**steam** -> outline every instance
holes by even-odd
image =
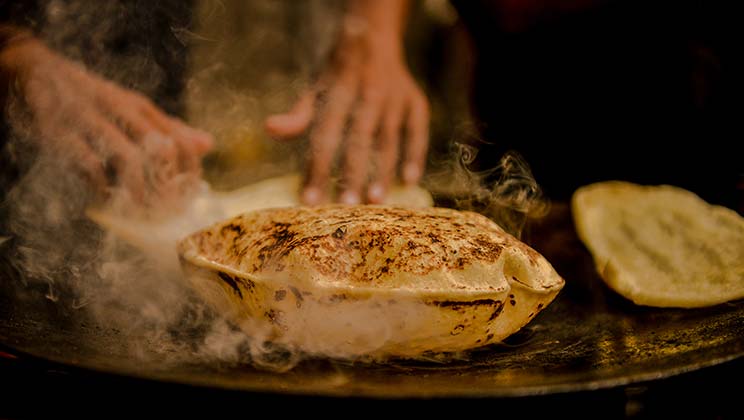
[[[180,1],[155,9],[167,16],[137,11],[134,3],[50,0],[42,35],[52,47],[107,78],[157,99],[178,88],[168,83],[167,66],[191,64],[191,72],[185,86],[189,121],[215,134],[227,152],[210,158],[206,176],[214,185],[230,188],[296,168],[303,152],[260,137],[261,122],[267,113],[287,109],[298,91],[306,85],[331,46],[339,12],[339,2],[308,2],[292,6],[301,9],[289,17],[283,16],[276,2],[259,2],[252,9],[218,1],[203,1],[196,13],[202,21],[192,30],[184,21],[188,15]],[[76,156],[34,146],[31,120],[17,101],[9,108],[13,129],[9,150],[24,174],[14,185],[3,203],[9,215],[8,235],[15,240],[14,262],[23,273],[16,287],[43,286],[44,298],[71,312],[93,317],[101,326],[122,331],[133,357],[147,357],[141,348],[154,346],[167,362],[196,361],[246,363],[278,371],[289,370],[302,359],[301,353],[290,345],[272,344],[270,331],[224,318],[193,292],[180,271],[106,233],[85,216],[85,211],[96,201],[85,179],[73,169]],[[450,166],[429,178],[431,190],[457,197],[454,207],[481,211],[518,236],[528,216],[544,213],[548,207],[526,164],[515,154],[506,155],[497,167],[481,173],[468,169],[478,150],[458,143]],[[355,336],[355,348],[371,353],[384,345],[390,335],[389,326],[375,323],[383,304],[373,300],[359,302],[353,311],[360,319],[348,319],[343,315],[296,320],[296,334],[328,328]],[[164,63],[149,46],[153,40],[135,43],[113,55],[106,50],[128,35],[148,32],[163,19],[183,22],[166,28],[162,40],[166,55],[183,58],[184,62]],[[418,307],[400,307],[394,316],[412,323],[425,322]],[[350,351],[322,346],[323,340],[312,340],[318,345],[305,351],[339,357],[350,357]],[[123,191],[114,191],[112,201],[126,213],[128,198]],[[282,34],[306,21],[310,26],[300,26],[300,41],[282,38]],[[180,111],[176,101],[160,103],[170,112]],[[233,79],[228,70],[241,69],[244,78]],[[214,21],[239,25],[221,29]],[[288,46],[289,50],[279,58],[276,50]],[[267,65],[280,69],[266,73]],[[240,148],[250,143],[250,152]],[[242,35],[240,40],[227,33]]]
[[[226,153],[209,157],[206,175],[215,185],[230,188],[296,168],[303,152],[260,136],[261,122],[266,114],[287,109],[297,92],[307,85],[314,66],[321,62],[330,46],[341,2],[283,3],[201,1],[193,14],[197,21],[193,27],[188,24],[192,13],[182,1],[158,2],[157,7],[139,7],[137,3],[50,0],[44,3],[44,15],[38,33],[52,49],[101,76],[159,101],[158,105],[171,113],[186,113],[191,123],[214,133]],[[39,311],[49,300],[65,312],[91,318],[106,328],[121,331],[133,357],[153,357],[142,348],[154,348],[166,362],[216,361],[253,364],[284,371],[297,363],[299,355],[267,345],[259,335],[251,340],[245,332],[206,305],[184,282],[183,275],[156,255],[147,255],[101,229],[85,216],[86,210],[98,203],[84,176],[74,168],[79,156],[68,150],[54,150],[54,139],[41,146],[23,98],[11,98],[7,111],[12,131],[5,151],[23,175],[15,181],[2,204],[8,217],[0,242],[11,240],[13,250],[4,255],[23,275],[14,280],[19,300],[27,288],[39,289]],[[113,190],[109,201],[118,213],[131,216],[131,199],[125,191]],[[184,89],[186,110],[177,101],[165,99]],[[184,87],[169,72],[174,68],[186,72]],[[299,29],[298,39],[287,38],[288,28]],[[174,203],[161,202],[155,208],[174,208]],[[228,21],[236,27],[224,27]]]
[[[519,238],[528,219],[532,217],[537,218],[544,216],[549,211],[549,200],[544,196],[527,163],[517,152],[511,151],[504,154],[495,167],[480,171],[471,170],[471,166],[475,161],[479,150],[472,145],[455,142],[453,146],[450,159],[436,172],[427,179],[426,183],[434,193],[453,198],[453,206],[458,209],[476,211],[490,218],[515,237]]]

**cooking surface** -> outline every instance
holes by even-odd
[[[33,299],[35,310],[30,310],[21,299],[10,298],[9,287],[0,287],[0,342],[7,350],[71,366],[147,379],[222,388],[284,394],[405,398],[409,397],[520,396],[591,390],[654,380],[708,367],[739,358],[744,354],[744,300],[702,309],[665,309],[638,307],[607,289],[596,274],[590,256],[574,234],[567,205],[555,205],[549,216],[528,228],[524,239],[544,254],[566,281],[566,285],[554,302],[521,331],[504,343],[474,351],[464,359],[452,360],[446,363],[395,361],[385,364],[369,364],[317,359],[306,360],[287,373],[273,373],[248,366],[192,360],[186,355],[174,354],[145,339],[128,337],[115,330],[60,310],[51,301],[41,306]],[[2,284],[13,284],[12,272],[4,268]],[[181,332],[182,340],[197,339]]]

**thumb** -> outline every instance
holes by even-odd
[[[307,130],[314,116],[314,104],[316,96],[315,89],[305,93],[299,98],[290,111],[282,114],[275,114],[268,117],[265,121],[265,130],[270,136],[279,140],[286,140],[298,136]]]

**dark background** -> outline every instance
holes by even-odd
[[[486,169],[495,165],[500,154],[510,149],[519,151],[530,165],[538,183],[552,198],[567,199],[579,185],[616,178],[645,184],[674,184],[694,191],[708,201],[743,210],[744,161],[742,157],[741,88],[739,29],[729,2],[715,1],[523,1],[455,1],[472,50],[472,110],[479,130],[472,142],[482,150],[475,168]],[[570,11],[559,8],[560,4],[573,5]]]

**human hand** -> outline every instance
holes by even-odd
[[[123,88],[88,71],[81,66],[55,53],[39,40],[29,37],[6,46],[0,53],[0,67],[11,78],[15,103],[27,119],[12,118],[11,123],[23,126],[34,139],[38,139],[40,149],[70,163],[102,196],[109,195],[113,188],[122,188],[138,204],[148,204],[158,200],[176,198],[189,183],[200,176],[200,159],[212,147],[213,139],[209,134],[186,125],[183,121],[167,115],[142,94]]]
[[[423,174],[429,138],[429,105],[428,100],[407,69],[401,49],[401,40],[364,28],[350,28],[348,24],[331,61],[314,86],[302,95],[289,112],[270,116],[265,123],[267,133],[278,139],[296,138],[310,129],[310,151],[308,173],[302,195],[303,202],[312,205],[328,201],[328,186],[336,153],[342,149],[342,179],[339,195],[339,202],[351,204],[362,202],[381,203],[396,176],[400,153],[401,179],[407,184],[416,184]]]

